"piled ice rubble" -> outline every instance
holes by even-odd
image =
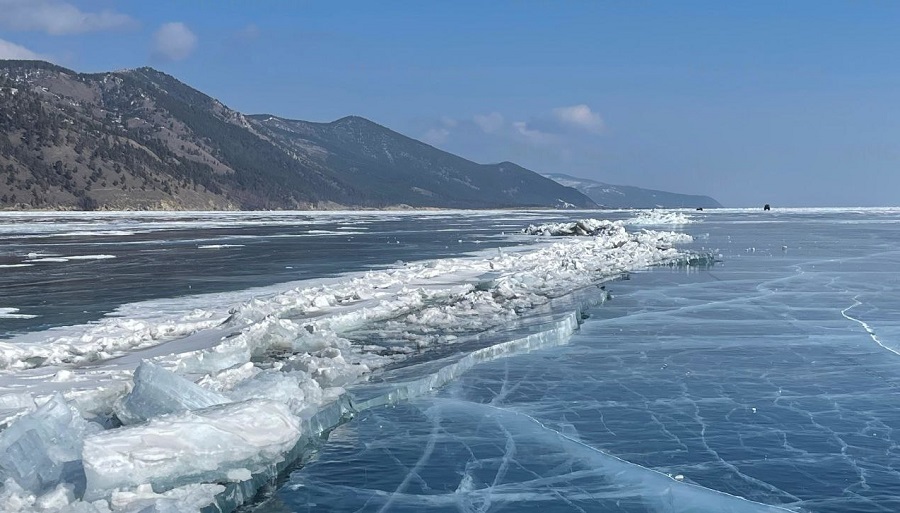
[[[14,344],[0,341],[0,369],[25,369],[53,365],[66,365],[101,361],[136,349],[155,345],[163,341],[185,336],[200,330],[218,326],[228,316],[224,313],[194,310],[163,319],[142,319],[130,317],[110,317],[93,325],[86,333],[55,335],[56,330],[48,330],[44,336],[38,337],[34,335],[24,336],[25,340]]]
[[[110,342],[83,336],[76,348],[70,338],[14,347],[5,356],[8,377],[44,369],[57,377],[51,384],[68,396],[36,397],[44,405],[13,421],[0,435],[0,502],[11,511],[43,511],[93,513],[116,511],[194,512],[205,507],[230,509],[251,497],[257,488],[301,452],[303,447],[353,409],[344,388],[375,370],[434,345],[454,344],[459,333],[471,333],[510,322],[549,300],[634,269],[688,258],[672,245],[691,240],[688,235],[653,231],[628,233],[621,223],[582,221],[581,229],[593,231],[594,237],[573,238],[516,251],[501,251],[476,257],[436,260],[357,275],[323,285],[299,287],[255,298],[233,307],[215,329],[198,332],[171,345],[171,351],[155,350],[154,362],[143,362],[132,374],[118,364],[83,366],[80,356],[90,352],[93,360]],[[551,330],[474,352],[432,374],[392,389],[393,397],[426,392],[483,359],[558,342],[575,328],[571,317]],[[10,361],[27,353],[46,357],[35,368],[20,370]],[[353,334],[367,331],[396,334],[390,340],[370,340]],[[190,314],[203,328],[217,316],[194,311]],[[88,415],[112,418],[103,426],[82,419]],[[159,333],[150,319],[143,321],[145,333]],[[367,397],[364,404],[380,404],[389,397]],[[167,337],[156,335],[155,342],[165,349]],[[174,326],[166,317],[157,321],[159,326]],[[93,379],[98,383],[94,391],[84,384]]]
[[[553,223],[537,225],[530,225],[522,230],[524,234],[531,235],[564,236],[596,236],[609,235],[615,232],[622,225],[620,223],[603,220],[591,219],[583,219],[578,221],[565,223]]]
[[[694,223],[694,219],[682,212],[677,211],[655,210],[641,211],[637,216],[624,221],[626,225],[646,226],[679,225]]]

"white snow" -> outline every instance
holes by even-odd
[[[106,254],[82,255],[60,256],[39,256],[32,253],[26,261],[28,263],[45,263],[54,262],[58,263],[67,262],[73,260],[96,260],[113,259],[117,256]]]
[[[0,319],[28,319],[35,318],[36,315],[17,313],[21,310],[17,308],[5,307],[0,307]]]
[[[70,260],[96,260],[113,259],[117,257],[115,255],[103,254],[96,254],[92,255],[83,255],[67,256],[66,258]]]
[[[0,423],[11,423],[1,434],[24,432],[34,425],[35,403],[69,407],[75,416],[55,415],[45,424],[55,433],[64,423],[72,438],[59,461],[85,470],[87,491],[74,479],[53,472],[37,484],[22,477],[0,487],[0,500],[21,505],[21,511],[40,511],[39,500],[90,513],[156,507],[158,511],[187,512],[209,504],[222,490],[221,483],[244,482],[258,474],[270,477],[297,444],[308,421],[314,434],[338,420],[345,391],[373,371],[429,347],[455,344],[466,335],[514,321],[536,307],[580,288],[609,279],[629,270],[685,259],[673,245],[691,240],[686,234],[645,230],[629,234],[621,223],[584,219],[579,226],[591,237],[539,239],[532,246],[486,251],[469,257],[400,264],[396,267],[310,282],[298,282],[231,293],[194,296],[126,305],[98,322],[24,335],[0,342]],[[482,360],[563,341],[578,324],[575,315],[533,335],[478,350],[435,374],[393,389],[392,398],[428,391]],[[389,342],[353,343],[353,334],[361,329],[396,334]],[[56,468],[41,461],[42,442],[39,438],[21,458],[24,465]],[[111,429],[81,418],[107,418],[114,413],[126,425]],[[178,497],[193,505],[179,510]]]

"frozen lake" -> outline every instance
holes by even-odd
[[[900,323],[897,268],[900,263],[900,210],[882,210],[712,211],[679,213],[691,223],[656,216],[656,225],[641,225],[634,212],[590,213],[591,217],[626,220],[629,233],[645,228],[691,234],[693,242],[675,242],[679,251],[711,252],[721,260],[712,266],[646,267],[679,260],[673,253],[656,253],[669,238],[639,241],[617,233],[606,246],[587,249],[585,238],[553,237],[567,244],[549,254],[550,239],[512,234],[527,224],[587,217],[560,213],[355,214],[223,219],[193,218],[176,230],[164,220],[80,220],[106,225],[90,228],[49,220],[41,233],[16,219],[4,233],[5,265],[34,264],[0,269],[3,289],[16,292],[0,322],[13,355],[31,357],[29,366],[6,363],[0,395],[11,427],[27,409],[24,390],[39,399],[58,389],[90,423],[82,455],[88,471],[86,485],[62,471],[61,485],[39,487],[40,494],[65,496],[54,511],[103,511],[100,504],[80,499],[81,492],[123,512],[171,502],[178,511],[198,511],[208,500],[257,490],[249,476],[270,484],[244,508],[255,513],[299,511],[774,511],[900,511],[899,435]],[[223,427],[260,399],[284,406],[248,410],[299,418],[299,437],[277,479],[261,470],[259,457],[218,455],[221,474],[197,472],[176,461],[164,475],[128,456],[147,444],[130,445],[177,427],[178,415],[148,415],[149,406],[108,406],[128,390],[132,370],[145,356],[199,385],[195,391],[171,377],[180,411],[201,404],[190,425]],[[65,336],[100,344],[104,333],[123,333],[122,320],[178,318],[184,333],[138,337],[106,356],[83,357]],[[96,462],[119,459],[154,489],[121,480]],[[77,274],[81,284],[33,281],[43,263],[51,272]],[[166,252],[172,259],[143,265],[140,247]],[[117,258],[35,262],[28,260],[102,254]],[[261,451],[293,444],[274,436],[258,442]],[[287,280],[324,279],[320,287],[282,286]],[[387,272],[351,282],[342,271]],[[155,392],[141,397],[162,410],[171,406]],[[185,282],[205,295],[177,299]],[[8,481],[0,497],[23,497]],[[211,313],[184,318],[185,307]],[[120,426],[115,417],[147,417]],[[451,259],[465,251],[481,252],[463,261]],[[49,335],[53,353],[38,350]],[[436,258],[420,269],[409,262]],[[148,382],[171,379],[162,371]],[[250,358],[235,358],[249,346]]]

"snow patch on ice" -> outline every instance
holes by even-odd
[[[83,255],[67,256],[66,258],[70,260],[96,260],[115,259],[116,257],[115,255],[103,254],[96,254],[92,255]]]
[[[29,319],[37,317],[36,315],[28,314],[21,314],[19,308],[0,307],[0,319]]]
[[[134,235],[138,232],[121,230],[104,230],[100,231],[76,231],[57,233],[49,234],[46,236],[61,237],[69,237],[104,236],[129,236]]]

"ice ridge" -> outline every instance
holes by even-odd
[[[429,393],[482,361],[565,342],[577,326],[579,314],[571,312],[534,331],[432,363],[433,370],[403,380],[403,372],[377,385],[360,385],[360,378],[434,348],[453,348],[471,334],[510,324],[581,288],[592,286],[637,268],[687,261],[693,257],[673,247],[691,238],[681,233],[647,231],[628,233],[620,223],[601,222],[605,228],[593,236],[564,239],[517,250],[417,263],[268,293],[224,310],[179,312],[177,320],[116,318],[98,323],[79,336],[66,335],[36,343],[0,343],[0,369],[27,384],[41,376],[42,389],[69,392],[55,400],[52,415],[38,408],[14,419],[0,436],[29,449],[18,471],[0,461],[6,482],[0,487],[0,504],[16,502],[23,513],[46,509],[37,505],[53,501],[58,512],[103,513],[113,510],[192,512],[208,507],[228,511],[250,499],[259,487],[312,448],[328,430],[360,410]],[[47,433],[33,440],[20,436],[38,422],[48,426]],[[4,401],[10,405],[27,404],[26,395],[11,390]],[[144,351],[152,360],[130,368],[136,350]],[[39,479],[27,478],[30,468],[50,470]],[[71,433],[71,439],[47,441],[58,432]],[[103,427],[82,417],[111,418]],[[365,333],[392,333],[391,338],[375,339]],[[133,352],[127,358],[109,359],[118,351]],[[66,450],[48,454],[55,443]],[[173,501],[189,505],[176,510]],[[242,450],[221,451],[238,445]]]

